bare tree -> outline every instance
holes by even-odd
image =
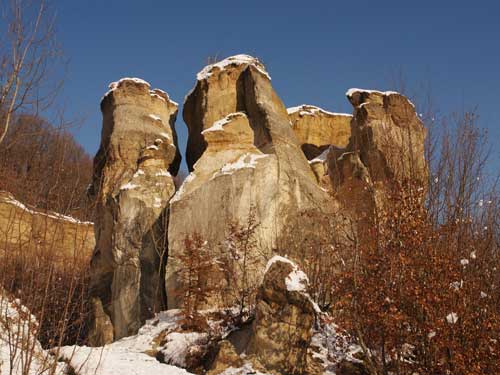
[[[56,62],[62,57],[55,41],[53,13],[45,0],[0,0],[0,6],[6,29],[2,31],[0,41],[0,144],[3,142],[15,113],[21,112],[25,109],[29,109],[31,113],[37,113],[49,107],[62,84],[62,80],[55,79]]]

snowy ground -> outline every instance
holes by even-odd
[[[148,321],[140,330],[137,335],[125,338],[103,347],[94,348],[83,346],[67,346],[46,351],[33,336],[39,328],[35,318],[18,300],[8,299],[0,289],[0,374],[25,375],[62,375],[66,374],[89,375],[180,375],[193,374],[182,367],[188,367],[194,358],[203,358],[203,352],[213,342],[225,337],[235,328],[232,324],[236,311],[229,310],[222,312],[214,310],[204,312],[208,325],[203,332],[181,329],[181,316],[179,310],[171,310],[159,313],[155,318]],[[311,346],[315,357],[322,362],[326,375],[333,375],[337,364],[344,359],[356,361],[352,356],[359,350],[343,332],[323,314],[313,335]],[[226,375],[243,375],[247,374],[266,375],[253,369],[248,361],[241,368],[229,368],[221,374]],[[294,288],[301,282],[303,276],[293,274],[297,280],[291,280]]]
[[[65,374],[66,366],[62,363],[58,363],[52,355],[43,349],[38,341],[34,337],[38,329],[38,324],[35,318],[25,307],[21,305],[19,300],[15,300],[7,298],[4,291],[0,288],[0,374],[25,375],[52,374]]]

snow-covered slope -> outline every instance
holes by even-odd
[[[4,291],[0,288],[0,374],[19,375],[34,375],[45,374],[49,375],[58,374],[66,374],[66,365],[63,363],[58,363],[52,354],[44,350],[39,342],[35,338],[38,328],[38,323],[35,318],[19,300],[14,300],[7,297]]]

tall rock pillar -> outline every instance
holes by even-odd
[[[94,176],[90,191],[96,198],[96,218],[95,223],[96,245],[91,264],[91,303],[93,316],[90,329],[89,340],[92,345],[101,345],[137,332],[143,322],[155,312],[165,308],[166,300],[163,279],[166,256],[166,207],[175,190],[173,175],[177,173],[180,157],[177,148],[174,124],[178,106],[160,89],[151,90],[148,83],[139,79],[125,78],[110,85],[110,91],[102,98],[101,109],[103,116],[102,137],[100,147],[94,159]]]

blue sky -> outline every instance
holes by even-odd
[[[99,145],[101,122],[99,102],[109,83],[125,76],[139,77],[168,92],[172,99],[182,104],[185,95],[195,83],[195,75],[205,64],[208,56],[217,55],[221,58],[240,53],[256,55],[263,60],[272,78],[274,87],[286,105],[311,104],[333,111],[351,113],[352,109],[344,94],[349,87],[358,87],[385,90],[394,88],[396,77],[403,74],[409,91],[418,93],[421,86],[430,83],[435,105],[443,114],[476,107],[481,116],[480,125],[487,128],[493,141],[500,138],[500,79],[500,2],[492,0],[482,1],[329,1],[259,1],[155,1],[107,0],[67,1],[59,0],[55,3],[57,10],[58,38],[69,61],[64,91],[59,99],[71,118],[84,117],[83,125],[73,133],[92,156]],[[176,126],[179,134],[181,151],[185,149],[186,129],[180,111]],[[500,148],[493,147],[493,157],[497,171],[500,164]]]

